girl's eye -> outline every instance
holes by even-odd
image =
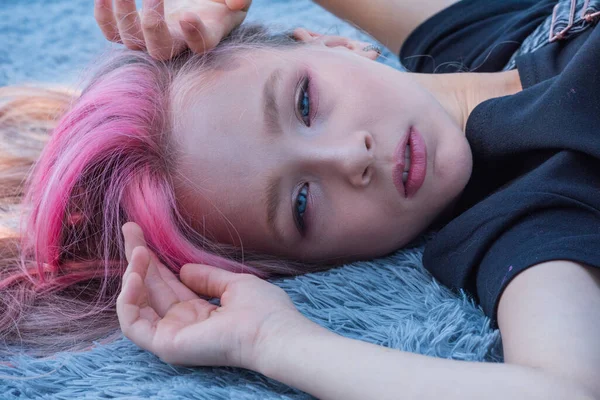
[[[298,229],[303,236],[305,233],[305,227],[304,216],[307,206],[308,184],[304,184],[302,188],[298,194],[294,203],[294,218]]]
[[[310,79],[306,76],[301,83],[297,97],[297,110],[299,118],[302,120],[307,127],[311,127],[311,123],[310,116],[311,112],[310,89],[309,91],[310,83]]]

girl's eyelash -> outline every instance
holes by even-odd
[[[305,76],[299,83],[297,93],[296,106],[296,110],[298,117],[307,127],[311,127],[312,107],[312,103],[310,87],[310,76]]]
[[[310,77],[306,74],[299,82],[297,86],[296,97],[296,112],[298,117],[307,127],[311,127],[312,118],[314,118],[313,102],[311,98],[310,81]],[[304,216],[308,206],[308,193],[309,187],[308,183],[304,183],[301,187],[293,202],[293,217],[298,230],[303,237],[306,233],[306,226]]]
[[[315,104],[313,100],[313,96],[311,80],[309,73],[305,73],[297,85],[295,103],[295,111],[298,118],[306,127],[310,127],[317,114]],[[293,201],[293,217],[298,230],[303,238],[306,233],[306,225],[304,217],[308,207],[309,184],[305,183],[300,186],[300,189]]]
[[[293,210],[294,219],[297,227],[301,235],[304,236],[306,232],[306,229],[304,217],[308,204],[308,190],[309,186],[308,183],[303,184],[294,201]]]

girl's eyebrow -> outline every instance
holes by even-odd
[[[282,79],[283,72],[281,68],[276,68],[267,79],[264,86],[263,93],[264,120],[265,130],[270,137],[278,137],[282,135],[283,131],[280,124],[279,113],[279,108],[277,103],[276,94]]]
[[[268,136],[272,138],[277,138],[283,136],[283,131],[280,124],[279,111],[276,95],[282,80],[283,72],[281,68],[276,68],[266,80],[263,91],[264,119],[265,130]],[[281,177],[277,176],[272,176],[267,179],[267,184],[264,190],[264,203],[266,206],[266,218],[267,226],[277,241],[283,242],[284,235],[278,228],[276,223],[279,207],[281,203]]]

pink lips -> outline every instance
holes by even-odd
[[[427,163],[427,150],[426,145],[422,137],[417,130],[411,127],[407,135],[397,146],[393,154],[394,167],[392,175],[394,184],[398,191],[403,197],[408,198],[413,197],[422,185],[426,177]],[[411,165],[408,174],[408,178],[405,185],[402,181],[402,175],[404,171],[405,161],[405,149],[408,143],[410,143],[410,149]]]

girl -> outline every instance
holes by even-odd
[[[297,29],[292,40],[284,36],[268,37],[258,28],[239,28],[227,36],[243,19],[250,2],[175,1],[166,15],[162,1],[146,1],[138,15],[133,1],[96,1],[96,17],[106,37],[150,54],[128,52],[108,62],[56,126],[29,179],[23,204],[27,207],[21,246],[5,246],[21,259],[19,270],[7,263],[1,286],[7,290],[56,296],[35,307],[39,317],[67,297],[72,314],[108,318],[106,309],[95,308],[118,292],[117,315],[124,335],[167,362],[185,365],[227,365],[251,369],[322,398],[490,398],[599,398],[600,348],[592,337],[600,325],[599,204],[595,191],[600,154],[596,141],[600,79],[593,73],[600,60],[600,31],[594,28],[594,4],[572,2],[563,15],[563,2],[506,2],[491,5],[469,0],[458,2],[321,1],[326,8],[364,28],[401,57],[429,55],[434,65],[417,56],[406,63],[415,72],[455,72],[467,68],[480,72],[441,75],[402,73],[372,61],[378,53],[363,44]],[[505,364],[480,364],[437,359],[387,349],[338,336],[302,317],[282,290],[257,277],[314,270],[347,261],[375,257],[394,251],[431,227],[440,230],[426,248],[424,264],[442,283],[470,290],[502,330]],[[9,317],[25,329],[35,314],[6,304],[2,327],[10,338]],[[547,20],[550,45],[538,46]],[[559,24],[577,19],[577,33]],[[220,306],[204,300],[219,297]],[[123,275],[123,257],[130,263]],[[124,244],[117,229],[123,224]]]

